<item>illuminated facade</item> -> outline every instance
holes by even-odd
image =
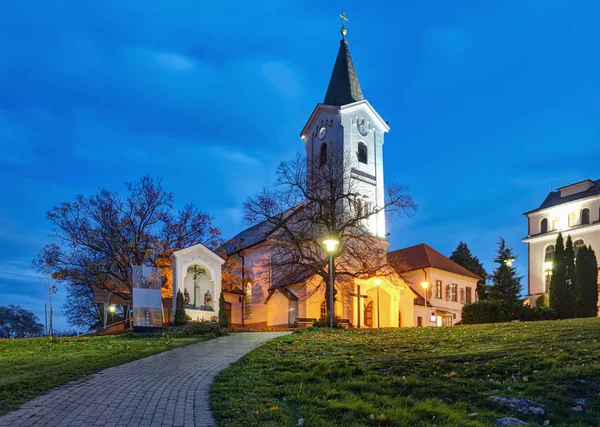
[[[528,246],[528,297],[534,305],[540,295],[547,293],[550,282],[555,242],[560,231],[563,235],[565,241],[570,234],[576,252],[583,245],[592,247],[598,256],[600,252],[600,180],[587,180],[559,188],[548,195],[539,208],[523,214],[528,218],[528,234],[523,240]]]

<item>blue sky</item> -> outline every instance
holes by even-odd
[[[49,239],[45,210],[80,193],[90,194],[102,187],[121,190],[124,182],[149,174],[163,177],[166,188],[174,193],[178,204],[194,203],[214,215],[226,238],[241,230],[241,205],[248,195],[273,182],[275,166],[304,148],[298,135],[317,102],[322,102],[338,48],[341,8],[348,14],[348,42],[365,96],[392,127],[384,145],[385,181],[407,184],[420,208],[412,219],[397,218],[389,223],[391,250],[423,242],[448,255],[463,239],[491,270],[497,238],[502,234],[520,257],[516,264],[522,274],[527,274],[526,247],[520,240],[527,232],[523,212],[538,207],[550,189],[588,178],[599,179],[600,133],[600,4],[592,1],[528,0],[429,2],[290,1],[216,2],[180,1],[66,1],[4,3],[0,23],[0,145],[0,304],[20,304],[43,316],[44,289],[29,266],[35,255]],[[56,326],[67,328],[61,312]],[[60,291],[56,299],[59,306],[65,293]]]

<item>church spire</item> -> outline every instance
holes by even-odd
[[[347,41],[345,37],[347,33],[345,26],[346,17],[344,11],[340,16],[342,19],[342,38],[340,42],[340,46],[327,91],[324,102],[324,104],[336,106],[340,106],[352,103],[364,99],[364,98],[352,60],[349,50]]]

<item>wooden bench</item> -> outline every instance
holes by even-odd
[[[309,327],[313,325],[313,322],[317,320],[316,318],[297,318],[294,324],[294,327],[298,327],[300,328],[305,327]]]

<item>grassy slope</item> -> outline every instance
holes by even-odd
[[[21,404],[45,392],[54,387],[96,372],[101,369],[144,357],[170,349],[212,338],[210,334],[202,336],[179,336],[175,337],[161,336],[134,337],[130,334],[116,336],[59,338],[52,342],[45,338],[27,339],[0,339],[0,414],[16,409]]]
[[[213,385],[211,403],[215,419],[222,425],[295,426],[301,417],[305,426],[420,425],[457,426],[489,426],[495,418],[512,415],[536,425],[550,419],[550,425],[597,426],[600,422],[600,319],[578,319],[563,321],[464,326],[447,328],[422,328],[369,330],[303,331],[276,340],[250,353],[231,367],[220,373]],[[487,402],[490,395],[525,397],[547,404],[547,416],[541,417],[513,413]],[[581,412],[572,411],[573,398],[589,397],[587,408]]]

